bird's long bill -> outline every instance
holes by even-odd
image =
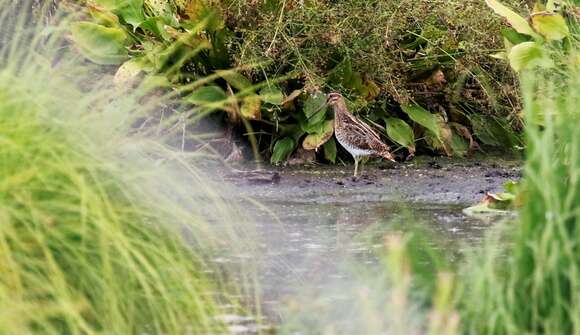
[[[387,152],[383,154],[383,157],[388,160],[393,162],[397,162],[396,161],[393,156],[390,152]]]

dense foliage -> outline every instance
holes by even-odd
[[[482,145],[510,149],[522,144],[515,131],[521,129],[520,110],[515,78],[505,64],[492,57],[503,46],[499,32],[504,27],[499,19],[491,15],[480,15],[486,8],[482,1],[406,1],[401,3],[380,1],[202,1],[87,0],[86,22],[77,23],[72,30],[74,40],[81,51],[94,62],[121,65],[117,77],[122,85],[131,84],[125,80],[146,72],[176,89],[193,110],[201,102],[211,102],[214,110],[223,110],[228,122],[239,129],[243,129],[253,145],[255,154],[266,153],[273,163],[284,162],[300,146],[306,151],[318,151],[322,146],[325,160],[335,162],[338,147],[332,138],[331,113],[323,108],[324,94],[336,89],[348,96],[351,109],[381,132],[385,139],[413,154],[417,149],[452,155],[465,155]],[[510,4],[520,9],[524,4],[513,0]],[[207,75],[212,76],[200,83],[194,80]],[[237,66],[238,72],[222,70]]]

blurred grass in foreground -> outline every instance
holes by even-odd
[[[54,26],[36,19],[30,11],[30,2],[0,0],[0,117],[0,321],[0,334],[198,334],[225,333],[224,325],[216,320],[222,304],[236,304],[227,297],[227,280],[221,271],[206,264],[206,259],[212,252],[225,248],[231,230],[226,229],[217,240],[208,222],[236,222],[241,218],[214,190],[202,173],[190,165],[191,157],[173,151],[137,131],[134,124],[162,106],[163,98],[153,94],[143,105],[144,93],[132,93],[113,87],[111,77],[81,61],[78,55],[70,52],[65,39],[66,23]]]
[[[496,243],[491,243],[485,255],[478,258],[472,268],[466,271],[466,292],[462,306],[469,329],[480,334],[580,334],[580,129],[578,125],[580,118],[580,70],[572,55],[569,66],[553,73],[527,73],[522,79],[526,121],[527,151],[523,185],[525,202],[514,230],[510,235],[511,241],[501,251]],[[507,260],[502,254],[508,252]]]

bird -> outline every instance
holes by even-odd
[[[349,112],[344,98],[340,93],[332,92],[327,95],[326,104],[332,108],[334,112],[334,126],[336,139],[352,156],[355,162],[354,177],[357,178],[359,159],[365,157],[382,157],[390,161],[395,162],[393,155],[390,152],[389,146],[382,141],[377,133],[368,125]]]

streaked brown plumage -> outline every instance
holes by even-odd
[[[382,142],[378,134],[365,123],[358,119],[348,111],[344,98],[338,93],[330,93],[327,97],[327,104],[333,108],[335,115],[335,135],[338,141],[353,157],[355,164],[354,176],[357,177],[359,159],[362,157],[383,157],[391,161],[395,161],[388,146]]]

